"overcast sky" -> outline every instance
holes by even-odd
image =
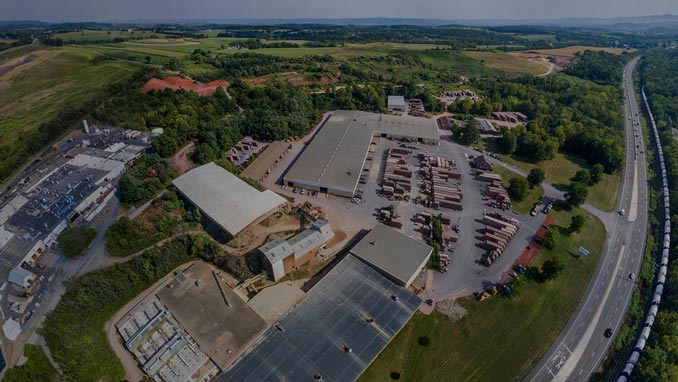
[[[87,21],[121,21],[182,19],[283,18],[351,18],[374,17],[407,18],[467,19],[516,19],[539,18],[639,16],[671,13],[678,14],[678,0],[112,0],[0,0],[0,20]]]

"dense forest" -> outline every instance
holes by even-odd
[[[678,183],[674,180],[678,179],[678,145],[671,131],[676,125],[678,109],[678,51],[670,50],[653,50],[645,53],[640,64],[641,83],[644,87],[660,131],[670,190],[672,222],[678,221],[677,211],[678,207]],[[669,265],[669,269],[658,314],[654,323],[652,333],[637,366],[632,379],[637,382],[678,381],[678,267],[673,260]],[[675,246],[671,250],[671,258],[674,259],[678,253]],[[672,241],[678,240],[678,235],[673,228]]]
[[[586,51],[574,58],[578,63],[565,70],[565,73],[591,81],[603,85],[618,86],[622,80],[622,71],[624,65],[629,59],[629,53],[625,53],[621,55],[617,55],[601,51],[600,52]]]
[[[602,86],[561,75],[547,77],[524,77],[517,79],[492,79],[472,80],[471,85],[480,90],[485,98],[480,102],[461,102],[451,106],[451,111],[464,114],[488,115],[492,111],[518,111],[524,113],[531,120],[526,127],[518,127],[504,133],[504,137],[500,141],[500,145],[505,154],[516,154],[525,159],[534,162],[553,158],[558,150],[562,149],[586,159],[592,165],[598,163],[604,166],[606,172],[611,173],[621,168],[624,156],[623,141],[622,93],[618,87]]]

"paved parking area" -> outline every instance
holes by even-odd
[[[451,217],[452,224],[459,222],[461,228],[459,234],[458,242],[453,245],[453,252],[449,252],[451,260],[447,273],[434,272],[432,279],[432,290],[428,291],[427,297],[436,300],[466,296],[490,284],[506,279],[513,263],[528,245],[543,220],[541,213],[534,217],[495,209],[486,204],[481,194],[486,184],[475,180],[471,173],[471,167],[464,154],[478,155],[477,151],[457,144],[451,141],[447,132],[441,130],[441,144],[436,146],[423,144],[416,145],[407,161],[412,167],[413,173],[411,199],[406,201],[390,201],[377,193],[380,181],[379,177],[386,149],[390,147],[397,147],[401,142],[385,139],[375,138],[370,149],[372,160],[365,162],[364,168],[368,169],[367,184],[359,184],[364,202],[356,204],[349,199],[335,196],[303,195],[281,187],[281,180],[285,170],[298,155],[308,137],[293,143],[293,148],[266,181],[266,186],[278,192],[295,198],[295,202],[308,201],[321,207],[327,215],[332,226],[347,233],[347,240],[362,229],[370,229],[378,224],[377,213],[378,209],[394,204],[403,224],[402,232],[419,239],[425,240],[421,233],[415,230],[416,225],[412,218],[419,212],[443,213]],[[422,180],[417,173],[419,169],[417,156],[419,152],[427,152],[432,155],[454,160],[458,171],[464,175],[463,180],[457,185],[463,193],[464,211],[455,211],[443,208],[436,210],[414,203]],[[476,246],[478,231],[483,225],[479,222],[484,212],[498,211],[506,216],[517,218],[521,223],[521,227],[513,238],[502,256],[488,268],[477,263],[485,251]],[[427,272],[422,272],[414,284],[420,288],[427,282]]]

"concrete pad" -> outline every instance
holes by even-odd
[[[306,293],[301,290],[301,288],[305,282],[302,280],[280,283],[264,289],[261,291],[247,303],[251,308],[269,324],[276,322],[296,305],[305,297]]]

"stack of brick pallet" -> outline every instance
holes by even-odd
[[[508,218],[498,213],[487,213],[483,215],[482,223],[485,225],[482,230],[483,236],[482,235],[480,246],[487,250],[481,261],[484,266],[489,266],[495,262],[504,251],[512,238],[516,233],[520,225],[519,220],[512,218]]]
[[[463,175],[456,170],[454,161],[439,157],[433,157],[426,153],[421,153],[420,156],[422,170],[422,174],[424,181],[422,192],[427,195],[431,196],[434,208],[441,207],[459,211],[463,210],[462,197],[461,191],[457,188],[450,185],[450,180],[461,180]]]
[[[492,206],[504,210],[509,210],[512,208],[512,204],[508,194],[499,175],[491,173],[480,173],[477,178],[480,181],[488,183],[484,195],[493,199],[494,201]]]
[[[411,191],[411,181],[413,173],[405,158],[412,151],[402,148],[391,148],[386,150],[386,161],[382,183],[382,194],[390,198],[397,199],[407,199]]]

